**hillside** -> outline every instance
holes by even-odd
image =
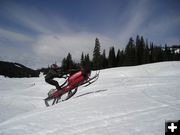
[[[6,77],[39,77],[39,71],[34,70],[27,67],[21,64],[17,63],[2,61],[0,61],[0,75],[2,75]]]
[[[0,109],[1,107],[0,116],[0,135],[60,135],[120,135],[118,134],[127,135],[161,135],[165,133],[165,120],[173,120],[180,119],[180,62],[166,62],[150,64],[140,66],[115,68],[102,70],[100,73],[100,77],[98,81],[88,87],[80,87],[76,95],[72,98],[65,102],[60,103],[51,107],[45,107],[43,100],[45,98],[48,91],[52,87],[44,82],[43,76],[36,78],[8,78],[0,77]]]

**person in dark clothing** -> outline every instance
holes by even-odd
[[[50,69],[45,77],[45,80],[47,83],[55,86],[58,91],[59,89],[60,91],[61,87],[57,81],[52,79],[57,78],[62,78],[63,77],[63,73],[61,69],[55,64],[52,64]]]
[[[82,66],[80,66],[80,70],[82,71],[84,76],[86,79],[90,76],[91,72],[90,66],[86,65]]]
[[[82,71],[85,78],[89,77],[89,76],[91,72],[90,68],[88,66],[84,66],[83,68],[83,66],[79,66],[79,68],[77,69],[71,69],[66,72],[63,72],[61,68],[59,68],[56,64],[52,64],[50,69],[46,76],[45,77],[45,81],[50,84],[55,86],[57,90],[61,90],[61,86],[59,84],[56,80],[53,79],[56,78],[61,78],[65,75],[69,74],[70,76],[75,73],[79,71]]]

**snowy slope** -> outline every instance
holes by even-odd
[[[180,119],[180,62],[164,62],[162,63],[148,64],[146,65],[130,67],[124,67],[102,70],[98,81],[86,88],[81,87],[75,96],[69,100],[48,108],[46,108],[42,99],[46,97],[46,94],[51,87],[51,86],[45,83],[43,77],[27,79],[13,79],[0,77],[0,135],[81,135],[120,135],[118,134],[127,135],[164,135],[165,124],[165,120],[173,120]]]

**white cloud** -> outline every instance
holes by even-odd
[[[92,53],[94,48],[95,42],[95,38],[98,37],[100,41],[102,47],[100,48],[105,49],[106,47],[106,49],[113,45],[113,41],[109,38],[99,34],[95,33],[79,32],[80,33],[59,34],[41,35],[33,45],[33,49],[35,53],[38,57],[48,61],[52,60],[52,62],[54,62],[53,60],[61,60],[65,57],[66,57],[69,52],[72,54],[73,59],[78,60],[79,60],[82,52],[86,53],[84,54],[89,53],[92,57]]]
[[[119,33],[118,40],[120,40],[122,44],[126,45],[130,37],[135,36],[139,30],[139,29],[146,20],[146,19],[148,15],[147,6],[148,4],[146,0],[141,0],[137,2],[132,1],[127,8],[127,9],[123,15],[122,15],[123,17],[126,21],[127,22],[124,27],[122,27],[121,31]]]
[[[46,66],[56,61],[60,63],[63,58],[70,52],[75,60],[79,60],[82,52],[87,53],[91,56],[94,48],[95,42],[95,38],[98,37],[100,41],[101,45],[101,50],[105,48],[107,52],[111,46],[115,46],[116,50],[120,48],[124,48],[128,41],[131,36],[135,37],[138,33],[148,38],[161,33],[162,37],[166,37],[166,40],[171,42],[175,41],[179,42],[179,39],[171,37],[167,38],[166,32],[173,23],[176,27],[179,22],[179,17],[173,19],[170,17],[165,21],[160,21],[159,19],[150,23],[147,20],[151,11],[148,9],[153,5],[149,5],[149,1],[145,0],[137,1],[131,1],[129,5],[125,8],[124,13],[119,13],[120,18],[119,21],[119,25],[120,25],[117,29],[118,33],[113,35],[113,38],[110,38],[101,33],[96,32],[88,32],[88,29],[92,29],[93,30],[93,26],[89,27],[86,32],[82,30],[84,26],[79,21],[79,24],[69,21],[59,13],[57,14],[48,10],[42,11],[35,7],[27,7],[27,5],[24,5],[12,3],[5,6],[2,9],[4,17],[8,18],[12,23],[21,27],[22,25],[22,32],[24,29],[29,33],[35,33],[35,35],[30,35],[24,34],[19,30],[14,27],[12,31],[9,27],[8,29],[0,28],[0,45],[6,40],[11,41],[12,45],[9,46],[17,45],[22,42],[28,46],[21,51],[17,48],[11,51],[6,52],[10,52],[7,57],[12,58],[22,63],[27,63],[27,59],[29,61],[27,66],[35,67]],[[17,53],[21,53],[24,58],[19,58]],[[3,52],[4,55],[8,53]],[[112,30],[107,28],[106,30]],[[147,25],[147,27],[143,26]]]
[[[142,30],[141,31],[142,35],[145,35],[147,37],[151,37],[151,40],[155,41],[155,44],[159,44],[163,45],[167,43],[168,44],[170,45],[175,44],[179,44],[180,40],[180,38],[177,37],[179,36],[175,34],[174,31],[176,31],[177,27],[180,23],[180,17],[176,15],[165,15],[167,16],[162,16],[154,20],[149,21],[146,26],[147,27]],[[175,35],[177,36],[174,36]]]
[[[22,33],[13,31],[0,28],[0,39],[3,40],[12,41],[25,42],[29,42],[33,40],[31,37],[23,34]]]
[[[97,33],[78,31],[80,32],[74,32],[74,29],[62,15],[50,14],[33,7],[29,7],[13,3],[10,5],[4,7],[4,14],[9,20],[11,20],[17,24],[26,28],[36,33],[36,35],[32,35],[33,39],[28,45],[27,50],[22,51],[21,55],[25,58],[20,58],[15,54],[19,51],[11,51],[11,54],[7,57],[13,57],[17,62],[21,62],[23,64],[27,64],[27,58],[28,60],[28,66],[33,67],[47,66],[47,65],[52,63],[56,61],[60,63],[63,58],[66,57],[69,52],[71,53],[74,60],[79,60],[82,52],[87,53],[92,57],[92,53],[94,48],[95,42],[95,38],[98,37],[100,41],[102,49],[109,49],[109,47],[113,45],[112,39]],[[13,43],[17,44],[21,41],[27,41],[32,39],[25,34],[23,34],[16,32],[0,29],[0,33],[4,33],[3,37],[9,37],[10,40],[16,39],[18,41]]]
[[[45,10],[46,11],[43,11],[35,7],[28,7],[20,4],[12,3],[14,2],[10,3],[12,4],[8,3],[8,6],[4,6],[4,16],[13,22],[24,27],[30,29],[28,30],[34,31],[40,33],[53,33],[56,31],[58,31],[69,32],[70,30],[68,23],[66,20],[60,13],[56,14],[51,14]]]

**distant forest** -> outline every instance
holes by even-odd
[[[94,47],[92,59],[91,60],[89,54],[84,54],[82,51],[81,56],[81,58],[79,63],[75,62],[72,57],[73,56],[69,53],[62,61],[62,62],[61,66],[64,72],[68,71],[70,69],[74,69],[79,68],[80,65],[85,68],[89,68],[92,70],[97,70],[116,67],[128,66],[132,66],[150,63],[166,61],[179,61],[180,59],[180,45],[174,45],[168,46],[166,45],[162,46],[156,45],[152,42],[145,41],[144,38],[137,35],[136,39],[135,40],[131,37],[128,42],[124,49],[120,49],[116,50],[113,46],[109,48],[109,50],[108,51],[104,49],[102,51],[100,42],[98,38],[95,39],[95,45]],[[3,75],[9,77],[38,77],[41,71],[45,74],[49,71],[49,67],[36,70],[31,69],[21,64],[15,63],[10,62],[0,61],[0,75]]]
[[[83,66],[87,66],[94,70],[104,69],[108,68],[126,66],[132,66],[150,63],[166,61],[179,61],[180,59],[180,45],[176,45],[168,46],[166,44],[163,46],[156,45],[152,42],[145,41],[143,37],[144,36],[139,36],[138,34],[135,40],[131,37],[128,42],[124,49],[118,49],[117,52],[113,46],[107,51],[105,49],[101,50],[101,46],[100,42],[98,38],[95,39],[95,45],[93,53],[93,57],[91,61],[89,54],[85,54],[82,52],[81,56],[80,63],[77,63],[73,61],[72,55],[69,52],[68,55],[62,61],[62,67],[64,71],[67,71],[68,69],[77,68],[79,64]]]

